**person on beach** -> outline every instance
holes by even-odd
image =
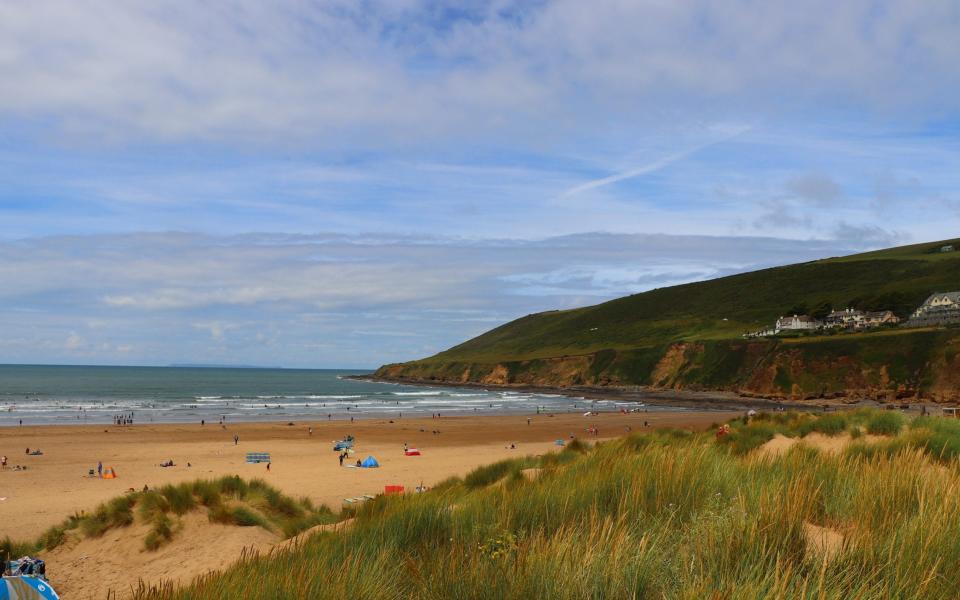
[[[309,427],[308,430],[308,435],[311,436],[313,435],[313,431],[312,427]]]
[[[238,433],[233,436],[234,444],[237,445],[238,445],[239,439]]]
[[[103,468],[102,461],[98,461],[97,469],[98,477],[102,479],[102,474]]]
[[[271,464],[272,463],[268,462],[266,468],[267,472],[270,472],[271,468]]]
[[[530,426],[531,424],[531,418],[528,417],[527,420],[527,425]]]
[[[7,458],[4,454],[3,456],[0,456],[0,469],[4,469],[5,471],[7,464]]]
[[[342,467],[343,467],[344,458],[344,454],[342,452],[339,456],[339,466]]]
[[[205,421],[203,418],[201,421],[201,426],[205,426]]]

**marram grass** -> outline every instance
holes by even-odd
[[[16,543],[7,538],[0,540],[0,560],[5,556],[17,557],[55,548],[65,540],[68,532],[75,531],[83,537],[98,537],[113,529],[129,526],[138,521],[149,525],[150,529],[144,539],[145,550],[154,551],[174,538],[177,525],[177,518],[193,510],[205,508],[211,522],[242,526],[259,526],[278,533],[284,537],[291,537],[315,525],[335,522],[337,518],[327,506],[315,507],[308,499],[298,500],[286,496],[259,478],[248,482],[237,476],[227,476],[213,480],[200,480],[125,494],[102,504],[90,513],[78,513],[57,526],[51,528],[34,542]]]
[[[591,598],[738,599],[785,598],[834,599],[955,599],[960,587],[960,474],[954,449],[960,446],[960,427],[937,419],[915,419],[901,435],[874,441],[882,450],[864,453],[865,442],[857,439],[845,452],[829,455],[800,444],[779,457],[752,452],[735,443],[778,433],[796,438],[813,431],[836,435],[871,424],[894,422],[876,412],[857,412],[817,424],[822,417],[794,414],[767,415],[749,425],[734,423],[731,440],[717,443],[712,432],[701,434],[659,432],[603,443],[585,452],[565,452],[539,461],[543,471],[536,480],[526,480],[516,469],[538,462],[530,458],[480,470],[463,481],[447,481],[441,489],[424,494],[380,498],[357,510],[352,529],[318,534],[296,547],[266,556],[248,555],[226,572],[208,575],[181,589],[140,589],[137,600],[444,598],[576,599]],[[813,525],[833,533],[832,552],[820,551],[808,532]]]

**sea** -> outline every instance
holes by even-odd
[[[439,412],[443,416],[522,414],[598,411],[633,410],[643,406],[633,402],[585,399],[561,395],[494,389],[444,388],[371,382],[345,378],[367,371],[324,369],[320,370],[257,368],[65,366],[0,365],[0,426],[56,424],[110,424],[116,416],[132,417],[134,423],[218,422],[221,417],[230,422],[361,419],[426,416]],[[658,406],[656,410],[684,410]]]

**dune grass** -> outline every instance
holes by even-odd
[[[258,526],[288,538],[319,524],[336,522],[338,518],[327,506],[316,506],[308,499],[294,499],[283,494],[262,480],[255,479],[248,482],[237,476],[227,476],[214,480],[200,480],[173,485],[166,485],[160,488],[125,494],[102,504],[90,513],[78,513],[57,526],[51,528],[34,542],[16,542],[9,539],[0,540],[0,557],[5,551],[11,556],[36,553],[42,550],[51,550],[62,544],[69,532],[76,532],[83,537],[99,537],[112,529],[129,526],[137,522],[148,524],[150,528],[143,541],[147,550],[156,550],[175,536],[179,517],[204,507],[211,522],[242,526]]]
[[[912,419],[907,430],[876,443],[886,450],[867,454],[855,449],[866,444],[857,441],[844,453],[828,454],[800,445],[777,457],[744,450],[774,433],[799,437],[812,430],[834,435],[875,422],[883,412],[864,411],[842,415],[844,419],[782,412],[732,424],[731,441],[717,441],[712,433],[659,432],[606,442],[581,451],[563,451],[548,458],[512,460],[482,468],[462,479],[452,479],[428,493],[380,497],[356,509],[352,529],[315,535],[294,548],[265,557],[247,556],[225,572],[202,577],[184,589],[140,589],[136,600],[387,598],[672,598],[948,599],[960,588],[960,518],[960,470],[954,450],[960,442],[960,425],[938,419]],[[805,533],[810,525],[828,528],[843,537],[838,552],[827,559]],[[538,464],[543,470],[535,481],[513,475],[520,465]]]

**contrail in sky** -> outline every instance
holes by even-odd
[[[667,156],[636,168],[606,177],[589,181],[564,191],[559,197],[566,197],[628,179],[633,178],[657,171],[671,164],[694,154],[704,149],[734,138],[748,131],[752,127],[746,126],[740,128],[728,135]]]

